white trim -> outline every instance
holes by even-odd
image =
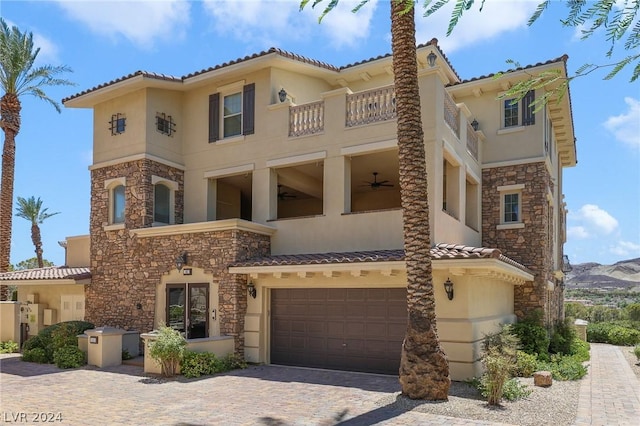
[[[255,169],[255,163],[251,163],[242,165],[209,171],[205,171],[203,174],[203,179],[226,177],[249,172],[253,172]]]
[[[519,191],[524,189],[526,185],[522,184],[515,184],[511,185],[498,186],[497,189],[500,192],[515,191]]]
[[[178,235],[191,233],[212,232],[231,230],[240,230],[265,235],[273,235],[277,230],[276,228],[240,219],[226,219],[216,221],[192,223],[188,224],[169,225],[157,227],[134,229],[130,230],[129,233],[139,238],[143,238],[159,236]]]
[[[368,143],[345,147],[340,150],[340,155],[345,156],[357,155],[377,152],[382,151],[387,151],[392,149],[397,148],[397,139],[383,141],[370,143]]]
[[[320,160],[324,160],[327,156],[326,150],[317,152],[293,156],[281,158],[280,159],[268,160],[265,167],[272,168],[284,166],[292,166],[311,162]]]
[[[143,153],[141,154],[136,154],[116,159],[109,160],[91,165],[88,168],[90,171],[95,170],[102,168],[125,163],[130,162],[146,159],[154,161],[165,165],[171,167],[184,171],[186,168],[185,166],[147,153]]]
[[[245,135],[243,134],[239,134],[241,135],[235,135],[220,139],[211,143],[215,143],[217,145],[221,145],[233,143],[241,142],[245,140]]]
[[[111,231],[123,229],[125,228],[125,224],[123,223],[118,223],[116,224],[104,225],[103,228],[104,231]]]
[[[460,167],[464,163],[461,157],[457,155],[455,150],[447,141],[443,139],[442,143],[443,151],[443,158],[449,162],[452,166],[456,167]]]
[[[152,175],[152,185],[155,185],[159,183],[163,184],[173,191],[177,191],[179,189],[179,185],[178,182],[165,178],[154,175]]]
[[[114,178],[105,180],[104,183],[104,188],[106,189],[110,189],[120,185],[126,186],[126,177],[117,177],[119,178]]]
[[[340,96],[344,96],[353,94],[353,92],[347,87],[342,87],[340,88],[320,93],[320,98],[324,100],[325,99],[329,97]]]
[[[499,135],[509,134],[513,133],[522,132],[525,130],[526,126],[518,125],[520,126],[515,126],[498,129],[496,133]],[[503,122],[504,120],[504,115],[502,118]],[[505,123],[500,123],[503,124]]]
[[[66,278],[62,279],[51,278],[47,279],[44,279],[13,280],[0,280],[0,285],[23,286],[29,285],[30,286],[48,286],[46,287],[57,285],[83,285],[92,283],[88,278],[78,280]]]
[[[465,171],[466,177],[471,177],[471,179],[470,179],[474,184],[479,185],[481,184],[481,178],[477,175],[475,173],[470,167],[468,164],[465,164]]]
[[[496,229],[500,230],[511,229],[518,229],[523,228],[525,227],[524,223],[520,222],[515,222],[513,223],[504,223],[497,225]]]
[[[540,163],[544,163],[547,159],[544,157],[533,157],[533,158],[514,160],[505,161],[490,163],[486,163],[482,165],[482,170],[487,169],[499,167],[514,166],[519,165]]]

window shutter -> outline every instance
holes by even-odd
[[[243,89],[243,134],[246,135],[254,134],[255,110],[255,83],[250,83],[252,84],[245,85]]]
[[[220,129],[220,93],[214,93],[209,96],[209,143],[215,142],[219,139]]]
[[[534,111],[535,107],[531,105],[535,100],[535,90],[529,90],[522,100],[522,125],[526,126],[535,124],[535,116]]]

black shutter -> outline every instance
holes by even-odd
[[[535,124],[535,116],[534,112],[535,106],[531,105],[535,100],[535,90],[529,90],[522,100],[522,125],[526,126]]]
[[[255,83],[250,83],[252,84],[245,85],[243,89],[243,135],[247,135],[254,134],[255,114]]]
[[[220,93],[214,93],[209,96],[209,143],[215,142],[219,139],[220,129]]]

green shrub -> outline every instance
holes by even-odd
[[[23,351],[25,350],[29,350],[37,348],[41,348],[44,349],[44,344],[41,338],[37,335],[29,338],[23,343],[22,347]]]
[[[181,374],[188,378],[193,378],[205,375],[211,375],[221,371],[220,366],[220,360],[218,360],[215,354],[205,352],[199,353],[186,350],[184,356],[180,364],[180,368]]]
[[[44,348],[36,347],[32,349],[23,349],[22,357],[22,361],[29,362],[34,362],[44,364],[48,363],[47,355]]]
[[[167,377],[171,377],[175,375],[185,352],[186,341],[180,333],[170,327],[165,326],[161,326],[157,333],[158,338],[149,344],[150,349],[149,354],[153,359],[160,363],[163,375]]]
[[[640,343],[640,331],[636,329],[625,327],[617,324],[607,323],[590,323],[587,327],[587,339],[589,342],[602,343],[607,343],[620,346],[631,346]]]
[[[486,336],[483,345],[484,355],[483,353],[482,362],[485,368],[485,372],[480,379],[489,405],[499,405],[503,397],[505,383],[511,378],[515,369],[518,344],[518,339],[515,335],[511,333],[511,326],[504,326],[501,332]]]
[[[575,356],[569,356],[553,355],[550,361],[546,362],[540,362],[538,365],[538,370],[542,370],[551,371],[553,379],[563,381],[576,380],[580,379],[586,375],[587,369],[579,358]]]
[[[69,345],[77,345],[77,335],[81,334],[86,330],[94,328],[94,324],[84,321],[68,321],[55,324],[47,327],[40,331],[37,336],[30,337],[23,345],[23,351],[38,348],[44,349],[47,363],[54,363],[53,356],[56,349]]]
[[[571,344],[576,337],[576,333],[575,329],[568,319],[563,320],[565,321],[560,321],[555,324],[549,344],[549,352],[553,354],[571,354]]]
[[[526,397],[532,393],[532,390],[526,385],[521,383],[515,378],[511,378],[504,383],[503,390],[503,398],[509,401],[515,401]],[[488,398],[489,393],[488,392],[485,381],[480,378],[473,378],[466,382],[477,390],[483,398]]]
[[[588,361],[590,358],[590,347],[589,343],[582,340],[578,338],[574,338],[571,343],[570,350],[569,354],[581,361]]]
[[[247,364],[244,359],[234,354],[230,354],[221,359],[221,372],[229,371],[237,369],[243,369],[247,368]]]
[[[633,352],[639,362],[640,362],[640,344],[639,344],[635,346]]]
[[[133,358],[133,357],[129,352],[127,349],[123,349],[122,352],[121,359],[124,360],[129,360]]]
[[[531,377],[534,372],[537,371],[537,356],[519,350],[517,351],[516,362],[515,374],[520,377]]]
[[[77,368],[85,364],[85,356],[84,352],[80,350],[77,345],[73,346],[66,346],[56,349],[53,356],[54,362],[56,366],[63,369],[70,368]]]
[[[12,341],[10,340],[6,342],[0,342],[0,353],[14,353],[19,351],[19,345]]]
[[[513,333],[518,337],[521,346],[521,350],[529,354],[536,355],[539,359],[548,360],[549,344],[549,339],[547,331],[542,324],[542,312],[537,310],[527,317],[511,326]]]

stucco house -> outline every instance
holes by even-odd
[[[406,321],[406,283],[399,187],[392,58],[388,55],[338,67],[274,48],[181,77],[139,71],[63,99],[67,108],[94,109],[93,163],[91,169],[90,267],[91,283],[85,286],[85,318],[97,324],[149,331],[164,323],[181,330],[191,342],[225,342],[249,361],[397,374]],[[519,103],[497,96],[532,73],[555,70],[566,77],[566,56],[508,72],[498,80],[489,75],[462,81],[434,40],[417,47],[422,115],[428,175],[433,269],[439,337],[450,362],[452,379],[460,380],[479,374],[482,337],[538,308],[549,324],[563,317],[563,250],[566,210],[563,198],[563,168],[577,164],[570,94],[536,112],[528,105],[545,93],[531,92]]]

